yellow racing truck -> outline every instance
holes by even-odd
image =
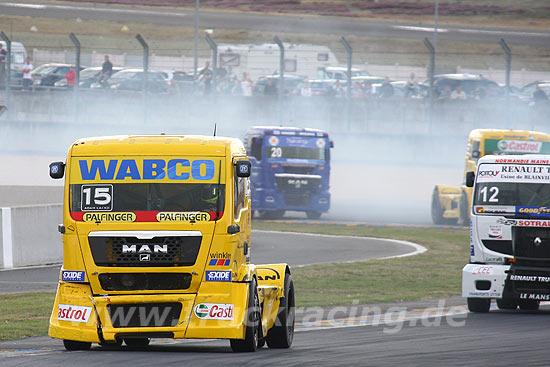
[[[251,235],[250,163],[243,145],[239,139],[198,136],[143,135],[89,138],[76,141],[69,149],[67,161],[50,163],[50,177],[65,180],[62,233],[64,258],[49,328],[49,336],[62,339],[67,350],[87,350],[93,343],[114,346],[146,347],[152,338],[197,339],[228,339],[234,352],[251,352],[266,344],[273,348],[288,348],[292,343],[294,331],[294,288],[288,264],[250,265]]]
[[[520,130],[482,129],[475,129],[470,132],[467,142],[463,183],[460,187],[444,185],[436,185],[432,193],[431,212],[432,219],[434,224],[452,224],[469,225],[472,197],[472,188],[466,187],[465,182],[466,172],[475,171],[479,158],[488,155],[509,155],[532,154],[550,154],[550,134],[539,132]]]

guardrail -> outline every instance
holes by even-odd
[[[62,223],[62,204],[46,204],[42,205],[11,207],[3,207],[0,211],[0,268],[10,268],[61,262],[63,254],[63,247],[61,235],[56,230],[57,224]]]

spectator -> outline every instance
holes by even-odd
[[[4,83],[5,75],[5,70],[7,59],[7,53],[5,49],[3,49],[3,46],[0,42],[0,85]]]
[[[24,65],[22,69],[23,77],[23,90],[29,90],[31,85],[32,85],[32,78],[33,64],[32,66],[30,57],[27,57]]]
[[[334,96],[339,98],[344,97],[345,94],[341,84],[339,80],[336,80],[336,81],[333,87],[334,92]]]
[[[306,80],[300,91],[300,95],[304,97],[310,97],[312,96],[312,92],[309,81]]]
[[[113,68],[113,64],[110,62],[108,54],[107,56],[106,54],[104,58],[104,62],[102,65],[102,72],[101,81],[105,82],[105,81],[111,77]]]
[[[239,80],[235,80],[235,81],[232,88],[231,89],[231,94],[234,96],[241,96],[243,95],[243,91],[241,86],[241,82]]]
[[[272,78],[267,78],[266,80],[266,84],[264,88],[264,94],[267,95],[277,95],[278,93],[277,87],[273,82]]]
[[[407,81],[405,89],[406,89],[406,97],[410,97],[415,96],[418,92],[418,82],[415,77],[415,73],[411,73],[409,78]]]
[[[380,98],[388,98],[393,96],[394,94],[394,90],[392,85],[390,82],[389,78],[386,76],[383,83],[380,88],[379,95]]]
[[[207,95],[211,93],[212,84],[212,80],[213,74],[211,69],[210,68],[210,62],[206,60],[204,68],[202,68],[198,75],[199,81],[199,82],[203,84],[204,88],[204,94]]]
[[[451,86],[448,83],[441,92],[439,96],[439,99],[450,99],[452,94]]]
[[[457,85],[452,93],[450,98],[454,100],[466,100],[466,93],[462,90],[460,85]]]
[[[536,105],[542,105],[548,103],[549,99],[547,95],[542,89],[539,85],[537,85],[534,93],[533,94],[533,101],[535,104]]]
[[[71,66],[69,70],[66,74],[65,77],[67,81],[67,86],[70,87],[74,87],[75,85],[76,78],[76,74],[73,67]]]
[[[477,100],[482,100],[486,98],[487,94],[487,92],[485,88],[481,87],[476,87],[473,92],[473,97]]]
[[[252,96],[252,88],[253,84],[251,80],[248,77],[247,73],[245,72],[244,71],[241,82],[242,95],[245,96]]]

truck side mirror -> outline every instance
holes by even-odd
[[[61,162],[54,162],[49,165],[49,171],[50,177],[54,179],[58,179],[63,178],[64,174],[65,167],[65,163]]]
[[[250,161],[247,161],[243,160],[241,161],[237,161],[236,164],[236,173],[238,177],[250,177],[251,168],[251,164]]]
[[[470,171],[466,173],[466,183],[465,183],[467,187],[472,187],[474,186],[475,174],[474,172]]]
[[[331,140],[329,143],[329,147],[332,148],[334,148],[334,141]]]

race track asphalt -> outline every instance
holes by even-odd
[[[270,15],[255,13],[213,11],[202,11],[200,17],[200,27],[216,29],[245,29],[278,33],[301,33],[347,35],[392,38],[423,39],[427,37],[431,38],[434,32],[431,24],[399,24],[361,19],[330,17],[318,17],[287,15]],[[162,7],[150,8],[137,8],[102,5],[95,5],[55,2],[36,2],[0,2],[0,14],[7,15],[69,19],[97,20],[119,22],[131,22],[194,27],[194,11],[176,11]],[[438,37],[440,41],[452,41],[486,43],[496,43],[503,37],[510,44],[517,44],[543,47],[550,45],[550,32],[514,29],[451,27],[440,27]]]
[[[462,313],[450,319],[446,317],[411,321],[406,321],[399,327],[384,325],[337,328],[296,332],[293,345],[290,349],[273,349],[263,348],[255,353],[233,354],[227,341],[172,341],[154,340],[147,350],[133,350],[127,347],[112,350],[95,345],[90,351],[66,352],[60,341],[44,337],[24,339],[18,341],[0,342],[0,363],[3,367],[28,366],[73,366],[130,366],[134,367],[165,366],[233,366],[237,365],[248,366],[547,366],[550,355],[548,328],[550,309],[537,312],[513,311],[504,312],[495,310],[487,314]]]

